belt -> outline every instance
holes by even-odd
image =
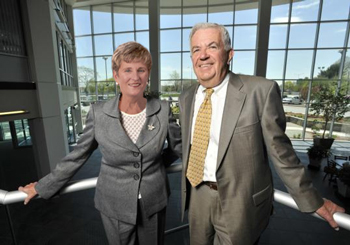
[[[211,189],[216,190],[219,189],[217,187],[217,183],[215,182],[206,181],[202,183],[206,185]]]

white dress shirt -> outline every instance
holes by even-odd
[[[205,158],[204,173],[203,181],[207,181],[216,182],[216,171],[218,150],[220,135],[223,114],[225,101],[226,97],[229,75],[227,74],[223,81],[217,86],[213,88],[214,91],[211,97],[212,109],[210,132],[209,145],[208,144],[207,154]],[[197,91],[195,101],[193,119],[192,127],[191,132],[191,145],[192,143],[195,123],[199,109],[205,97],[205,90],[206,88],[200,85]]]

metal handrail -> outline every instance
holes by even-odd
[[[60,192],[60,194],[64,194],[78,191],[93,188],[96,186],[97,181],[97,177],[93,178],[87,179],[82,180],[69,182]],[[6,205],[19,202],[24,201],[27,195],[20,191],[15,191],[7,192],[9,191],[0,190],[0,204]],[[274,189],[274,200],[279,203],[297,210],[299,210],[296,203],[293,199],[289,194],[276,189]],[[350,215],[343,213],[335,213],[333,216],[334,219],[340,227],[350,231]],[[182,164],[174,164],[167,168],[167,173],[174,173],[182,171]],[[312,213],[311,215],[320,219],[325,220],[315,213]]]

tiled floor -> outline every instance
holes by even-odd
[[[17,241],[17,244],[97,244],[107,244],[99,214],[93,206],[94,189],[64,195],[47,201],[39,199],[31,202],[28,206],[24,206],[20,203],[9,205],[8,209],[12,219]],[[342,230],[335,232],[324,222],[308,215],[279,204],[275,203],[275,211],[266,230],[261,237],[260,244],[278,245],[285,244],[297,245],[302,244],[310,244],[325,245],[332,244],[341,245],[349,244],[350,238],[350,231]],[[169,174],[169,179],[172,191],[167,211],[167,229],[183,225],[180,221],[180,173]],[[332,200],[346,208],[346,212],[350,214],[350,200],[345,199],[338,195],[335,188],[326,181],[322,180],[324,175],[323,171],[313,171],[307,170],[315,185],[324,197]],[[73,179],[82,179],[98,176],[100,155],[97,150],[87,163],[77,174]],[[12,244],[11,234],[6,216],[6,209],[3,205],[0,209],[0,245]],[[189,245],[188,234],[188,228],[178,232],[166,235],[166,245]],[[306,154],[306,148],[312,144],[311,142],[299,141],[292,142],[303,164],[307,165],[308,161]],[[342,151],[349,151],[350,143],[335,142],[332,148]],[[275,189],[286,191],[281,181],[273,170]]]

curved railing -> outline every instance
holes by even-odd
[[[83,180],[69,182],[66,187],[61,190],[60,194],[64,194],[92,188],[96,186],[97,181],[97,177]],[[0,189],[0,204],[6,205],[23,201],[26,197],[25,193],[18,191],[14,191],[8,192]],[[274,200],[279,203],[297,210],[299,210],[295,202],[289,194],[275,189],[274,192]],[[340,227],[346,229],[350,231],[350,215],[343,213],[335,213],[333,217]],[[167,168],[167,173],[174,173],[182,171],[182,164],[175,164]],[[311,215],[318,218],[323,219],[315,213],[312,213]],[[176,230],[183,228],[181,226],[173,229]],[[182,226],[187,228],[187,225]]]

